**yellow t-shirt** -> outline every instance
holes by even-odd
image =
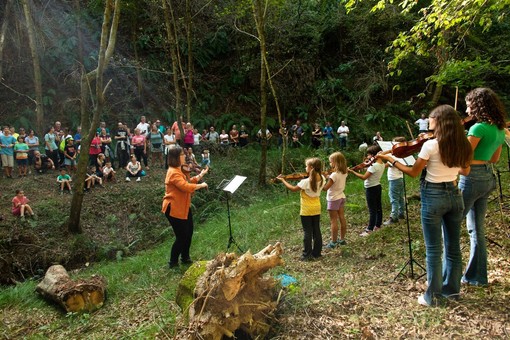
[[[300,181],[297,185],[302,189],[300,192],[300,216],[311,216],[320,215],[321,209],[320,194],[325,183],[324,177],[322,177],[322,186],[319,182],[317,186],[317,191],[312,191],[310,185],[309,178],[304,179]]]

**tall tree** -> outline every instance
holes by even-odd
[[[43,125],[44,111],[43,100],[42,79],[40,63],[40,59],[37,47],[35,29],[30,6],[27,0],[21,0],[24,12],[26,23],[32,59],[34,78],[34,84],[36,99],[36,126],[38,131],[43,131]]]
[[[81,146],[82,152],[80,156],[76,178],[76,188],[72,198],[70,215],[66,223],[68,230],[72,233],[81,233],[82,229],[80,221],[83,198],[83,189],[86,175],[87,165],[89,161],[88,149],[99,125],[99,120],[105,104],[105,92],[109,85],[104,86],[103,77],[104,72],[107,67],[114,52],[120,15],[120,6],[121,0],[106,0],[100,42],[98,63],[96,69],[82,76],[81,87],[82,102],[87,102],[89,84],[95,80],[95,94],[96,100],[92,117],[83,113],[81,119],[82,129],[87,132],[82,140]]]
[[[186,105],[186,109],[187,121],[190,122],[191,120],[192,103],[193,91],[193,78],[194,74],[193,69],[193,45],[192,41],[193,17],[192,17],[190,0],[186,0],[186,6],[185,23],[188,53],[187,71],[188,70],[186,86],[186,98],[187,100]]]
[[[253,16],[255,21],[259,42],[260,52],[260,111],[261,141],[261,155],[259,175],[259,185],[266,185],[267,148],[267,140],[266,136],[267,122],[267,102],[268,98],[267,87],[267,81],[268,77],[266,65],[266,49],[265,26],[265,14],[266,12],[262,0],[253,0],[252,5]]]
[[[173,11],[170,0],[162,0],[164,18],[167,35],[169,46],[172,68],[172,76],[174,88],[175,96],[175,111],[178,118],[180,115],[180,107],[181,97],[179,81],[179,73],[178,48],[175,29],[175,21]]]
[[[10,17],[10,13],[12,4],[12,0],[7,0],[5,7],[4,16],[1,28],[0,29],[0,82],[2,81],[3,75],[3,53],[5,45],[7,29],[8,27],[8,21]]]

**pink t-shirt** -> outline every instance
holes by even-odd
[[[137,146],[143,146],[145,143],[145,136],[141,135],[134,135],[132,138],[132,145]]]
[[[18,216],[21,208],[18,204],[26,204],[29,202],[28,198],[25,197],[27,196],[23,196],[21,199],[17,196],[15,196],[12,200],[13,205],[12,206],[12,213]]]

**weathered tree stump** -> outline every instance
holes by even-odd
[[[224,336],[232,337],[238,332],[244,333],[252,338],[264,338],[270,330],[270,322],[277,306],[276,281],[270,276],[263,277],[264,273],[275,266],[284,264],[281,255],[283,251],[281,243],[270,245],[258,253],[253,255],[248,252],[238,258],[235,253],[220,254],[213,260],[208,262],[204,273],[198,278],[194,291],[194,300],[189,306],[189,323],[187,329],[182,330],[178,335],[178,339],[220,339]]]
[[[91,312],[101,307],[105,300],[107,283],[103,277],[95,275],[88,279],[82,279],[74,281],[70,278],[65,268],[60,265],[53,265],[48,269],[44,278],[36,287],[37,292],[47,299],[53,300],[64,308],[68,312]]]

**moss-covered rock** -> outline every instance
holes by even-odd
[[[200,276],[205,272],[206,268],[207,261],[198,261],[193,263],[188,269],[185,273],[180,281],[177,289],[176,298],[176,302],[183,312],[186,312],[186,318],[188,309],[188,308],[194,299],[194,292],[197,281]]]

